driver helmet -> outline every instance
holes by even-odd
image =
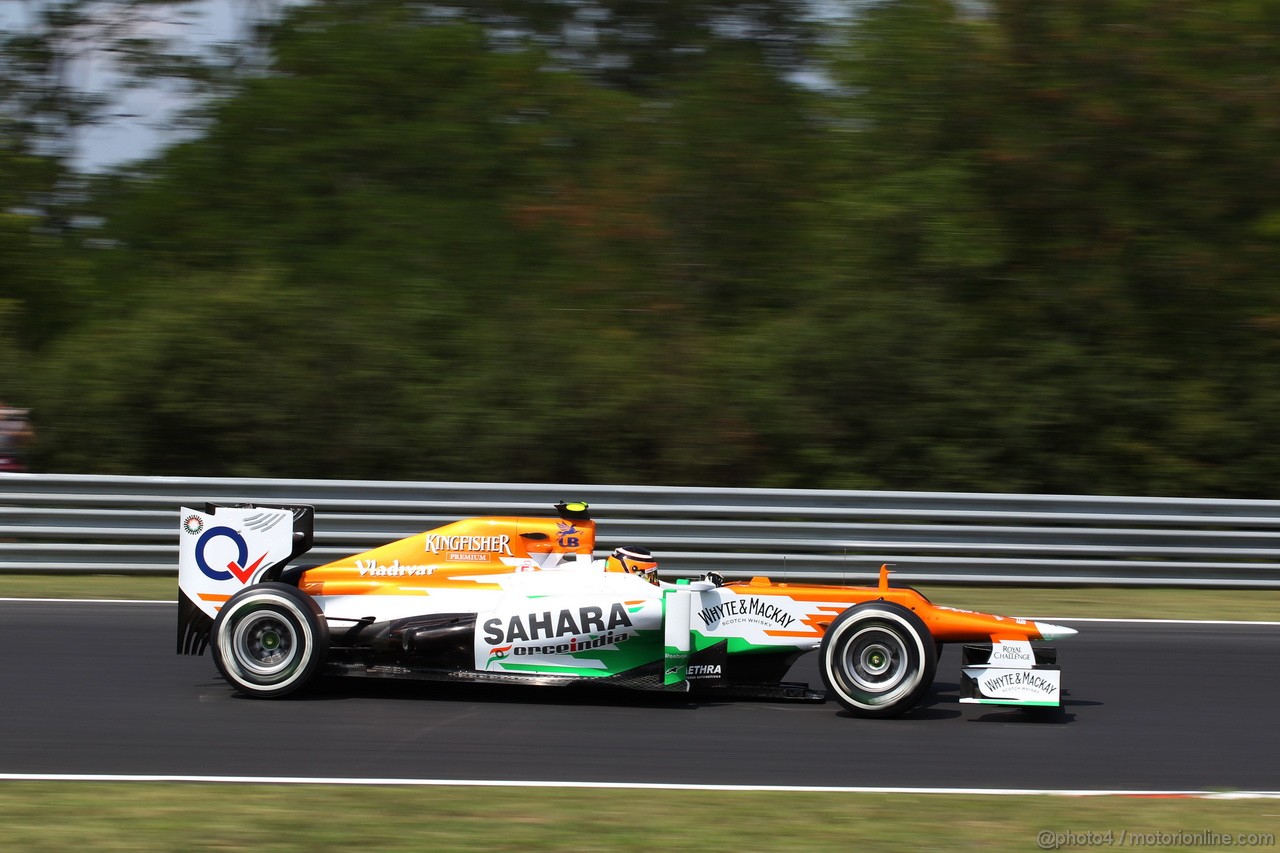
[[[646,547],[618,547],[607,559],[606,565],[607,571],[625,572],[639,575],[650,583],[656,585],[658,581],[656,573],[658,564],[650,551]]]

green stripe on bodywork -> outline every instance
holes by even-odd
[[[569,665],[522,663],[516,662],[515,656],[508,654],[489,660],[489,671],[501,671],[539,673],[551,675],[572,675],[582,677],[607,677],[631,670],[659,659],[658,631],[633,631],[631,637],[613,646],[565,653],[559,657],[581,661],[596,660],[603,665],[599,668],[588,668]]]
[[[504,662],[500,664],[500,669],[505,672],[523,672],[550,675],[570,675],[580,677],[606,677],[615,674],[607,670],[595,669],[583,669],[570,667],[526,664],[516,664]]]
[[[727,640],[727,652],[731,654],[757,654],[766,653],[773,654],[783,651],[798,649],[797,645],[789,643],[771,644],[756,644],[739,637],[712,636],[695,631],[691,631],[692,647],[696,652]]]

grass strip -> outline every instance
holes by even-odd
[[[28,851],[203,851],[268,853],[338,851],[648,851],[659,849],[806,851],[869,849],[884,851],[1016,851],[1111,846],[1141,846],[1171,849],[1274,848],[1280,804],[1273,800],[1191,800],[1009,796],[673,791],[588,790],[394,786],[390,787],[60,782],[0,782],[0,818],[6,849]],[[1111,833],[1112,843],[1070,843]],[[1195,843],[1197,832],[1204,841],[1231,835],[1231,842]]]
[[[1250,621],[1280,621],[1280,590],[1092,587],[1011,587],[923,586],[919,589],[935,603],[1014,616],[1231,620]]]

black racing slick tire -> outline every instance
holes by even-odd
[[[222,676],[237,690],[251,697],[274,698],[289,695],[307,685],[319,672],[327,655],[329,640],[328,626],[317,603],[307,594],[292,586],[271,582],[247,587],[232,597],[221,609],[214,623],[211,643],[215,665]]]
[[[830,695],[852,714],[862,717],[887,717],[899,715],[917,705],[932,683],[936,672],[937,654],[932,635],[920,617],[901,605],[884,601],[870,601],[848,609],[834,620],[827,630],[820,649],[820,671]]]

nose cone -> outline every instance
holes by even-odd
[[[1034,624],[1037,630],[1040,634],[1043,640],[1060,640],[1069,638],[1075,636],[1078,632],[1072,628],[1057,625],[1050,623],[1036,621]]]

